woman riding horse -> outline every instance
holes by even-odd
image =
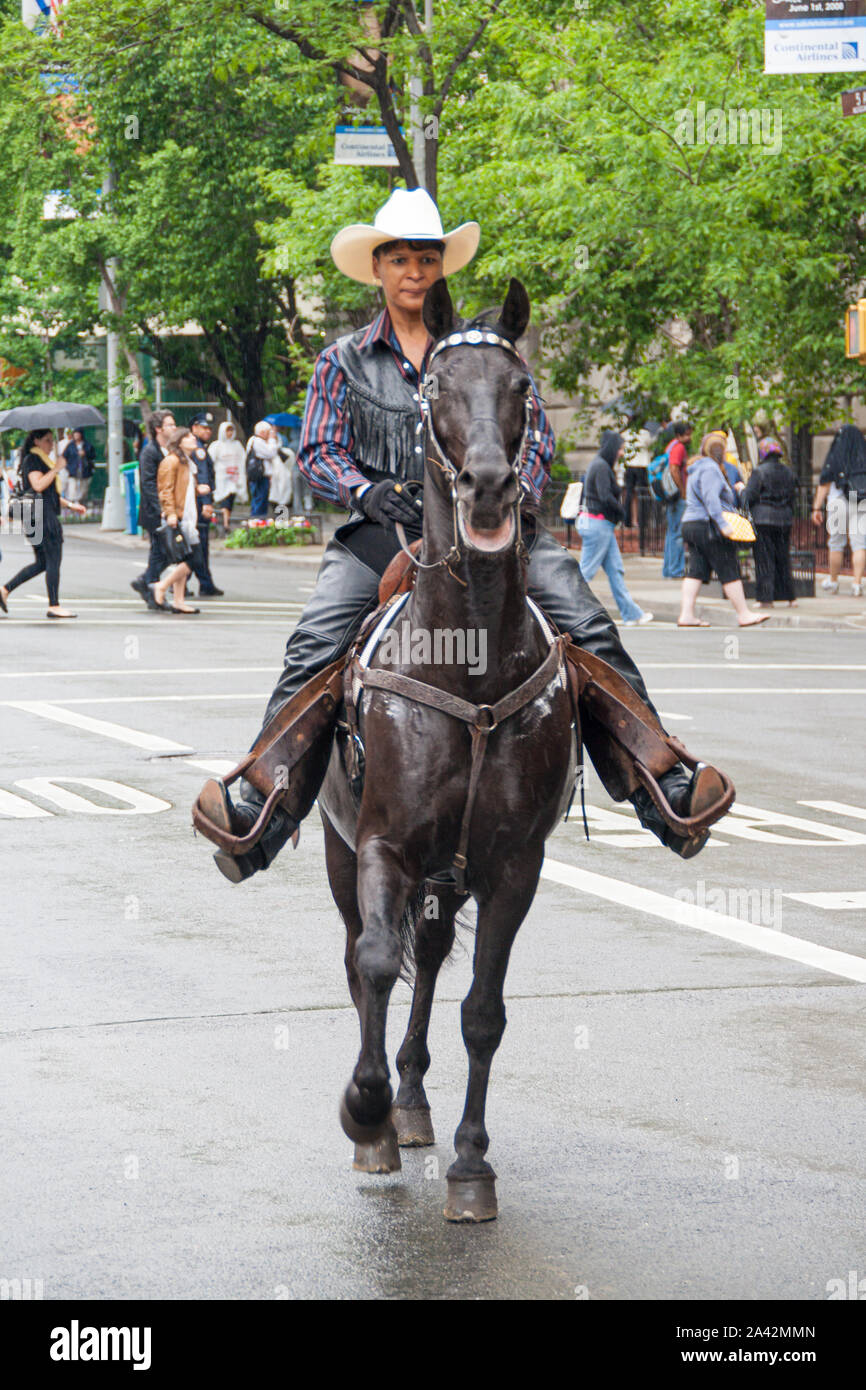
[[[478,224],[470,221],[445,234],[435,205],[425,191],[396,189],[370,226],[357,223],[338,232],[329,249],[338,268],[355,281],[382,287],[386,307],[369,326],[340,338],[319,355],[308,392],[298,462],[316,495],[352,509],[352,515],[327,546],[315,589],[287,645],[284,667],[271,697],[253,754],[273,744],[289,713],[301,712],[292,729],[290,757],[277,765],[276,776],[257,776],[252,752],[241,787],[243,799],[233,804],[223,781],[206,782],[194,809],[194,824],[219,847],[214,857],[221,872],[235,884],[268,867],[313,805],[328,764],[341,687],[331,668],[349,649],[365,617],[376,608],[380,577],[400,547],[395,525],[420,536],[419,501],[404,484],[423,480],[420,391],[432,340],[421,316],[426,291],[440,278],[454,274],[473,258],[481,235]],[[620,642],[615,624],[584,582],[576,558],[556,542],[536,516],[554,452],[554,435],[523,359],[531,401],[520,475],[524,541],[529,553],[527,591],[548,617],[584,651],[602,659],[622,677],[656,723],[656,716],[639,672]],[[586,744],[607,787],[621,786],[618,799],[628,795],[642,824],[685,859],[702,850],[723,799],[723,784],[717,772],[699,763],[693,772],[678,762],[657,778],[663,795],[652,795],[633,778],[605,777],[591,739]],[[692,819],[684,834],[682,819]]]

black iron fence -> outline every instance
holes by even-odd
[[[623,553],[659,557],[663,556],[666,528],[666,505],[656,499],[647,486],[635,488],[630,526],[622,525],[618,528],[618,540]],[[810,568],[803,557],[814,556],[811,569],[826,569],[828,564],[828,539],[825,525],[815,526],[810,517],[815,488],[798,482],[795,497],[795,515],[791,538],[792,561],[804,569]],[[541,516],[545,523],[564,543],[576,544],[573,528],[568,528],[558,513],[568,483],[551,480],[544,494]],[[850,567],[850,548],[846,553],[843,568]]]

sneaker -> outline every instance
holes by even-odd
[[[837,593],[839,587],[838,582],[827,577],[822,581],[821,586],[822,590],[832,593]]]
[[[857,583],[855,582],[852,587],[852,596],[861,597],[863,592],[863,587],[861,583]]]
[[[655,615],[651,612],[643,612],[639,618],[626,621],[623,626],[629,627],[645,625],[653,621]]]

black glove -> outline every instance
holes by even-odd
[[[413,501],[409,492],[402,490],[403,485],[396,481],[384,479],[369,486],[356,501],[356,504],[369,519],[392,531],[396,522],[407,526],[420,527],[421,515],[420,497]]]

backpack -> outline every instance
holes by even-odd
[[[658,500],[666,502],[674,499],[680,492],[669,466],[669,452],[671,445],[674,441],[670,441],[663,453],[652,459],[648,467],[648,480],[651,491]]]
[[[262,481],[266,475],[263,460],[254,452],[253,445],[253,438],[252,436],[247,445],[245,464],[248,483],[257,483]]]

